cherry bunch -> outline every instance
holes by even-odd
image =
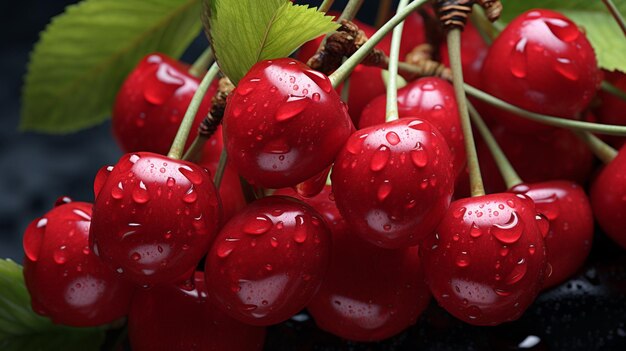
[[[254,65],[229,96],[221,125],[202,149],[203,157],[198,163],[184,160],[175,152],[164,156],[201,81],[184,65],[161,54],[149,54],[129,76],[117,96],[113,117],[113,133],[126,154],[113,166],[104,166],[95,177],[93,205],[61,198],[52,210],[32,222],[24,234],[25,277],[34,310],[56,322],[74,326],[103,325],[128,316],[129,337],[134,350],[261,350],[267,326],[285,321],[306,307],[320,328],[349,340],[368,341],[386,339],[413,325],[433,296],[440,306],[459,319],[474,325],[495,325],[519,318],[540,292],[564,281],[581,267],[590,249],[594,217],[606,233],[626,248],[626,186],[622,178],[626,160],[623,152],[616,153],[592,183],[590,203],[583,187],[593,168],[591,151],[569,131],[543,126],[481,101],[473,101],[495,135],[486,132],[478,147],[480,160],[489,159],[498,141],[519,173],[501,180],[495,168],[502,167],[502,159],[482,163],[488,195],[467,187],[467,138],[459,111],[461,104],[452,85],[443,78],[425,77],[410,82],[397,92],[398,118],[386,117],[384,86],[380,69],[360,65],[352,72],[347,105],[336,90],[340,82],[290,57],[263,61]],[[463,34],[463,69],[469,83],[502,100],[532,112],[576,120],[587,117],[602,78],[594,52],[583,32],[565,16],[549,10],[533,10],[515,18],[489,46],[472,26]],[[420,35],[409,36],[399,51],[405,53],[427,39],[421,18],[416,14],[404,29]],[[193,117],[196,128],[208,113],[218,85],[212,84]],[[598,114],[600,120],[615,118],[619,104],[606,101]],[[299,55],[304,61],[321,42],[321,38],[305,45]],[[389,53],[394,44],[382,42],[380,49]],[[211,174],[220,175],[216,185]]]

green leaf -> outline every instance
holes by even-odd
[[[626,73],[626,38],[606,7],[601,0],[526,0],[522,1],[503,1],[504,8],[502,20],[508,22],[525,11],[535,8],[545,8],[559,11],[571,19],[585,30],[587,36],[595,50],[600,67],[609,70],[618,70]],[[616,6],[622,15],[626,15],[626,0],[613,0]]]
[[[10,260],[0,260],[0,350],[7,351],[21,351],[25,350],[32,351],[56,350],[73,351],[98,351],[103,342],[105,336],[103,328],[73,328],[55,325],[48,319],[37,315],[31,308],[29,295],[25,286],[22,273],[22,267]]]
[[[108,117],[117,92],[125,78],[143,56],[151,52],[158,51],[178,58],[202,28],[199,19],[201,9],[199,0],[84,0],[78,4],[69,6],[64,13],[54,18],[42,34],[32,53],[23,90],[21,124],[21,129],[55,133],[65,133],[96,125]]]
[[[323,34],[336,30],[339,26],[332,22],[333,18],[305,5],[295,5],[287,0],[203,0],[205,6],[203,13],[203,22],[215,53],[216,58],[221,70],[235,85],[255,63],[264,60],[288,56],[302,44]]]

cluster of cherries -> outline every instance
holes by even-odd
[[[484,145],[478,147],[490,195],[467,197],[464,141],[452,84],[439,78],[419,78],[398,91],[400,119],[385,123],[384,86],[380,69],[360,66],[352,73],[348,106],[341,100],[328,77],[288,57],[255,64],[229,97],[222,126],[204,147],[203,158],[198,164],[164,156],[199,82],[184,65],[157,53],[147,56],[129,76],[118,95],[113,116],[113,131],[126,153],[115,166],[101,168],[94,182],[95,204],[60,199],[51,211],[31,223],[24,234],[25,278],[34,310],[60,324],[75,326],[103,325],[127,316],[132,350],[261,350],[266,327],[287,320],[306,307],[320,328],[346,339],[365,341],[387,339],[413,324],[433,296],[442,307],[461,320],[474,325],[495,325],[518,318],[542,290],[563,282],[582,265],[590,249],[593,230],[592,207],[579,183],[587,180],[592,169],[592,154],[568,131],[547,128],[477,102],[509,158],[527,182],[505,191]],[[532,10],[513,20],[489,47],[471,26],[463,34],[464,73],[469,84],[530,111],[574,119],[584,118],[601,78],[592,47],[577,26],[561,14],[546,10]],[[596,219],[609,236],[626,248],[626,172],[626,156],[621,152],[595,179],[591,194]],[[403,53],[425,40],[422,19],[416,14],[406,21]],[[595,119],[615,123],[623,103],[606,98]],[[275,190],[269,195],[246,205],[239,176],[255,187]],[[229,156],[219,191],[211,180],[223,146]],[[209,91],[196,116],[196,126],[208,112],[215,85]],[[320,40],[307,43],[298,57],[305,62]],[[324,184],[332,165],[331,185]]]

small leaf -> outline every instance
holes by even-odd
[[[607,70],[618,70],[626,73],[626,38],[606,7],[601,0],[571,0],[567,1],[559,0],[526,0],[522,1],[503,1],[504,8],[502,19],[506,22],[510,21],[525,11],[535,8],[541,8],[552,9],[562,13],[583,28],[596,53],[598,61],[600,67]],[[626,15],[626,0],[615,0],[614,3],[622,15]]]
[[[226,75],[236,84],[256,62],[269,59],[285,57],[289,55],[305,42],[338,28],[337,24],[333,23],[333,17],[324,15],[313,8],[303,5],[295,5],[287,0],[203,0],[205,7],[203,13],[203,22],[215,53],[216,58],[222,72]]]
[[[84,0],[78,4],[69,6],[64,13],[54,18],[42,34],[32,53],[23,90],[21,129],[55,133],[66,133],[95,125],[106,119],[109,114],[118,90],[127,75],[146,54],[157,51],[176,57],[180,56],[188,45],[198,34],[201,28],[199,13],[201,9],[199,0]]]
[[[10,260],[0,260],[0,350],[7,351],[21,351],[25,350],[32,351],[58,350],[71,351],[98,351],[103,342],[105,336],[103,328],[74,328],[55,325],[48,319],[35,314],[31,308],[29,295],[25,286],[22,273],[22,267]]]

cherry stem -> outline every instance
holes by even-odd
[[[324,0],[317,10],[320,12],[327,13],[332,6],[334,2],[334,0]]]
[[[183,160],[193,162],[197,162],[202,154],[202,151],[205,145],[209,138],[204,137],[199,133],[195,138],[192,143],[183,156]]]
[[[213,63],[213,64],[200,83],[189,105],[167,156],[174,159],[179,159],[181,158],[192,126],[200,105],[208,89],[212,82],[216,77],[219,70],[217,63]]]
[[[357,13],[361,7],[364,1],[365,0],[349,0],[347,4],[337,21],[337,22],[341,23],[342,20],[350,20],[354,19]]]
[[[623,17],[615,5],[612,0],[603,0],[603,2],[625,35],[626,35],[626,23]]]
[[[453,85],[458,106],[463,134],[465,143],[469,174],[470,188],[471,196],[484,196],[485,192],[479,163],[468,110],[468,106],[464,88],[464,84],[461,59],[461,29],[454,27],[449,30],[447,34],[447,43],[450,62],[450,66],[452,71]]]
[[[336,87],[347,78],[354,69],[385,36],[396,26],[415,10],[429,1],[430,0],[415,0],[408,5],[400,12],[399,12],[387,22],[369,38],[365,44],[364,44],[338,68],[334,73],[329,76],[333,87]]]
[[[376,28],[380,28],[382,26],[389,16],[390,9],[391,5],[391,0],[380,0],[377,15],[375,22],[375,26]]]
[[[606,143],[596,136],[589,132],[581,131],[573,131],[573,133],[587,145],[591,150],[603,163],[607,164],[611,162],[617,155],[618,151]]]
[[[545,115],[528,111],[506,102],[469,85],[465,84],[465,91],[470,95],[480,100],[488,103],[502,109],[513,113],[523,118],[529,119],[547,125],[574,130],[587,131],[602,134],[622,136],[626,136],[626,126],[605,124],[601,124]]]
[[[487,45],[491,45],[494,39],[497,35],[497,31],[493,24],[486,16],[482,7],[478,6],[472,11],[470,17],[471,21],[474,26],[483,40]]]
[[[350,84],[350,78],[349,78],[345,80],[345,81],[341,91],[341,99],[344,103],[348,104],[349,100]]]
[[[468,101],[468,106],[471,118],[473,123],[477,128],[480,134],[487,145],[506,184],[509,189],[523,182],[519,175],[515,170],[486,124],[478,112],[472,104]]]
[[[404,24],[402,20],[393,30],[388,67],[389,75],[388,83],[386,89],[386,122],[390,122],[399,119],[397,96],[397,83],[399,55],[401,41]],[[408,0],[400,0],[397,9],[396,13],[400,12],[405,8],[408,3]]]
[[[225,146],[221,152],[216,171],[214,177],[214,181],[215,187],[219,190],[223,177],[226,165],[228,160],[228,157]]]
[[[601,85],[601,89],[606,92],[611,94],[620,99],[624,101],[626,101],[626,92],[625,92],[618,88],[616,86],[605,80],[606,81],[602,81]]]
[[[196,77],[201,77],[207,70],[211,64],[215,61],[215,57],[213,51],[211,47],[209,47],[203,51],[203,52],[196,60],[189,69],[190,74]]]

